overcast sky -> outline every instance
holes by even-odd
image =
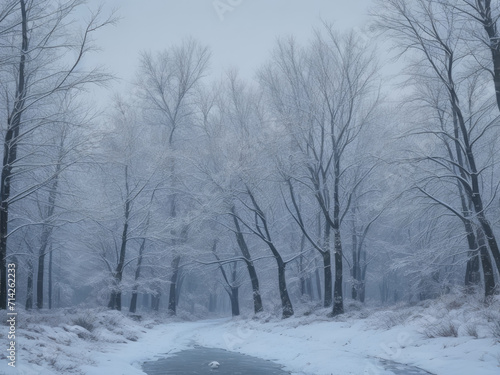
[[[97,43],[103,50],[92,61],[103,65],[122,80],[122,84],[114,84],[114,91],[119,90],[123,83],[133,79],[138,63],[138,56],[141,51],[152,51],[161,50],[179,42],[186,36],[192,36],[210,47],[212,51],[212,73],[219,74],[224,68],[237,67],[241,75],[246,78],[251,78],[258,67],[267,59],[277,37],[292,34],[302,42],[310,38],[313,27],[318,26],[321,19],[332,22],[340,29],[361,28],[366,25],[368,8],[373,0],[214,0],[90,0],[89,5],[93,8],[104,2],[105,12],[117,7],[117,14],[121,19],[116,26],[106,28],[97,35]]]

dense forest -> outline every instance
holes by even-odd
[[[0,309],[7,309],[14,293],[17,305],[30,309],[50,309],[72,306],[103,306],[128,312],[158,311],[206,316],[210,314],[271,311],[287,319],[298,306],[327,306],[332,316],[344,314],[347,300],[385,304],[428,299],[457,290],[484,295],[485,301],[499,291],[500,252],[497,237],[500,233],[499,183],[500,63],[499,3],[488,0],[378,0],[372,8],[369,30],[339,31],[326,20],[319,21],[305,44],[290,36],[280,37],[252,80],[242,79],[235,68],[216,77],[211,73],[211,48],[190,37],[137,56],[138,70],[126,92],[112,95],[104,109],[90,100],[93,90],[114,80],[113,73],[87,63],[100,43],[94,34],[119,20],[101,10],[87,10],[84,0],[3,0],[0,6],[0,118],[3,153],[0,187]],[[16,269],[16,292],[7,283],[11,267]]]

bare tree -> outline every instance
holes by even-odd
[[[375,67],[373,54],[354,33],[339,35],[326,23],[323,30],[316,32],[316,37],[310,49],[301,51],[293,40],[278,43],[273,62],[261,73],[261,81],[268,91],[276,114],[283,125],[289,129],[292,165],[281,171],[287,183],[291,203],[286,206],[310,243],[322,256],[325,277],[324,306],[331,305],[331,284],[330,243],[333,234],[333,242],[335,277],[333,295],[333,316],[343,313],[342,283],[343,279],[343,252],[341,236],[341,225],[350,204],[348,196],[354,192],[360,181],[343,182],[351,165],[344,163],[350,147],[368,122],[377,102],[377,95],[373,96]],[[314,200],[324,219],[323,241],[319,242],[307,227],[307,221],[302,216],[294,185],[302,185]],[[349,186],[343,192],[342,186]]]
[[[100,178],[102,184],[95,186],[86,186],[86,194],[94,196],[85,205],[84,212],[86,224],[93,232],[90,236],[84,232],[81,240],[90,251],[105,266],[99,280],[108,284],[110,289],[101,287],[101,292],[109,292],[108,308],[122,310],[122,291],[137,291],[137,283],[142,265],[146,240],[151,243],[158,232],[157,228],[151,229],[150,220],[154,207],[155,192],[162,184],[158,171],[164,159],[164,155],[153,147],[149,147],[150,127],[142,121],[135,108],[122,98],[116,96],[114,109],[109,115],[109,121],[102,126],[98,147],[93,151],[91,168],[93,173]],[[135,271],[134,287],[129,285],[130,276],[126,269],[136,261],[140,262]]]
[[[231,305],[232,316],[240,316],[239,297],[239,289],[242,284],[241,280],[238,276],[238,261],[227,262],[223,262],[217,253],[217,241],[214,241],[212,248],[212,252],[214,256],[217,260],[219,264],[219,268],[223,277],[225,283],[224,288],[228,294],[230,299]],[[225,266],[229,269],[226,272]]]
[[[289,296],[286,278],[286,266],[291,260],[285,261],[274,240],[271,231],[271,227],[267,216],[257,200],[255,193],[247,185],[245,195],[249,200],[249,202],[241,201],[243,205],[253,219],[251,222],[242,215],[235,216],[250,232],[265,243],[268,247],[276,261],[278,272],[278,285],[282,310],[282,316],[284,319],[292,316],[294,312],[291,300]]]
[[[251,256],[249,249],[242,230],[236,215],[234,205],[231,210],[231,214],[233,215],[233,220],[235,229],[234,231],[236,238],[240,251],[244,258],[244,261],[247,267],[252,287],[252,295],[254,307],[254,313],[256,314],[263,311],[263,307],[260,290],[259,281],[254,263]]]
[[[171,192],[168,204],[168,216],[173,219],[177,217],[178,209],[178,196],[177,192],[178,180],[176,169],[176,148],[175,135],[180,132],[190,124],[194,113],[193,104],[197,87],[206,73],[210,57],[210,51],[192,39],[187,39],[181,45],[172,47],[153,56],[148,53],[142,55],[138,82],[138,86],[144,109],[150,115],[146,118],[153,124],[161,126],[163,134],[162,140],[165,147],[170,154],[167,168],[168,168]],[[170,288],[168,309],[171,315],[176,315],[176,305],[178,289],[177,284],[181,255],[177,252],[176,247],[182,240],[180,233],[172,233],[172,242],[170,247],[172,252]]]
[[[478,68],[486,70],[490,75],[494,85],[497,108],[500,112],[500,36],[497,25],[500,14],[500,10],[498,2],[487,0],[434,0],[435,3],[448,9],[448,14],[453,15],[458,24],[460,17],[462,22],[461,26],[466,28],[473,37],[472,39],[479,43],[478,49],[472,48],[472,53],[476,54],[476,60]],[[488,63],[482,60],[477,54],[480,49],[488,50],[490,62]],[[477,29],[476,25],[482,29],[482,32]]]
[[[487,212],[490,204],[484,197],[489,192],[493,197],[496,190],[494,186],[485,191],[483,182],[485,173],[493,167],[491,161],[482,157],[478,150],[488,134],[494,131],[496,118],[490,114],[488,100],[481,98],[482,72],[468,72],[468,62],[476,62],[475,56],[471,54],[467,44],[468,39],[463,36],[464,30],[456,20],[456,10],[448,4],[431,0],[421,0],[410,2],[403,0],[392,0],[380,5],[382,9],[378,15],[377,25],[395,37],[403,52],[414,51],[416,63],[411,66],[410,76],[437,82],[444,93],[444,106],[440,101],[438,106],[428,96],[421,99],[433,111],[437,111],[439,121],[435,122],[436,126],[432,128],[414,132],[437,138],[441,143],[438,153],[434,154],[429,149],[419,161],[434,164],[434,170],[426,179],[427,183],[425,188],[419,187],[420,192],[461,219],[465,225],[471,251],[483,251],[484,260],[483,264],[487,285],[487,293],[491,293],[491,277],[488,278],[487,257],[478,239],[484,237],[493,257],[497,270],[500,270],[500,254],[497,241],[491,224],[487,217]],[[441,199],[434,192],[430,192],[428,182],[437,179],[438,184],[449,183],[459,190],[459,209],[452,203]],[[476,232],[473,228],[472,220],[477,221],[481,231]],[[477,107],[472,109],[471,102]]]
[[[108,18],[101,20],[99,11],[92,13],[85,25],[81,35],[64,33],[72,19],[72,14],[84,3],[79,0],[67,0],[55,6],[48,1],[37,2],[21,0],[17,2],[9,2],[2,5],[0,20],[3,26],[7,25],[3,32],[9,34],[10,45],[2,48],[2,58],[1,72],[3,76],[4,97],[8,114],[3,141],[4,148],[2,170],[0,182],[0,277],[1,281],[0,292],[0,308],[6,308],[6,286],[5,282],[9,212],[9,206],[15,201],[33,192],[33,187],[23,191],[16,191],[16,196],[11,196],[20,142],[35,129],[50,125],[58,114],[54,113],[48,114],[42,109],[57,93],[79,89],[91,83],[100,83],[110,78],[96,70],[88,71],[81,69],[82,61],[91,49],[90,34],[113,21]],[[68,54],[74,54],[70,59]],[[15,71],[15,76],[10,75]]]
[[[245,151],[241,149],[241,145],[248,142],[256,123],[259,121],[257,113],[258,98],[252,90],[240,79],[235,71],[228,71],[221,83],[212,85],[211,90],[201,90],[198,105],[200,113],[200,122],[205,138],[205,147],[198,148],[198,156],[197,169],[202,173],[205,183],[216,189],[216,195],[225,202],[222,207],[214,206],[215,216],[222,216],[223,227],[231,230],[234,234],[241,256],[237,259],[245,263],[251,283],[253,304],[255,314],[263,311],[263,306],[258,275],[248,242],[245,229],[237,218],[239,214],[236,202],[233,195],[240,187],[239,173],[245,168]]]

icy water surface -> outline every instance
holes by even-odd
[[[282,370],[282,367],[272,362],[249,356],[220,349],[200,347],[196,347],[193,349],[181,351],[170,357],[151,362],[146,362],[143,366],[143,371],[150,375],[193,375],[198,374],[221,375],[256,375],[260,374],[271,375],[287,375],[291,374]],[[211,369],[208,365],[211,361],[216,361],[220,363],[219,369]]]
[[[216,375],[289,375],[292,373],[284,371],[280,365],[258,358],[228,351],[222,349],[197,347],[179,352],[170,357],[157,360],[157,361],[144,363],[143,367],[143,371],[150,375],[197,375],[201,374]],[[387,374],[386,370],[396,375],[434,375],[419,368],[405,365],[391,361],[377,358],[377,369],[368,370],[367,374],[376,374],[380,373]],[[216,361],[220,363],[219,369],[211,369],[208,365],[211,361]]]

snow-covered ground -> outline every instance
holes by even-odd
[[[170,320],[166,321],[158,317],[144,317],[139,323],[119,313],[105,310],[95,311],[61,310],[57,314],[39,313],[22,313],[17,328],[16,369],[7,366],[6,349],[0,355],[0,374],[47,375],[61,374],[116,375],[142,375],[141,363],[197,345],[221,348],[275,361],[294,374],[340,374],[391,374],[381,368],[378,357],[419,367],[437,375],[458,375],[462,374],[491,375],[500,373],[500,299],[489,306],[484,306],[471,297],[448,295],[436,301],[427,301],[419,305],[366,309],[356,304],[347,304],[348,313],[335,319],[326,317],[326,310],[303,311],[295,317],[285,320],[264,313],[257,318],[218,319],[189,322]]]

